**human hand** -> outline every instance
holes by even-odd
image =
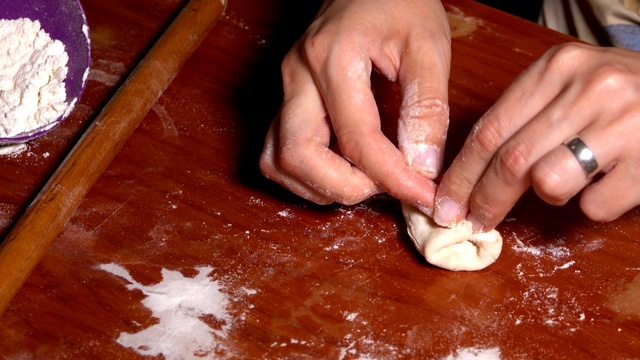
[[[458,155],[443,176],[437,192],[434,219],[441,225],[448,225],[466,218],[474,224],[474,232],[495,228],[526,190],[532,186],[538,196],[549,204],[562,205],[582,190],[580,205],[584,213],[593,220],[602,221],[613,220],[640,203],[640,187],[636,184],[640,174],[640,142],[636,139],[640,130],[640,53],[624,49],[602,48],[579,44],[566,44],[551,49],[520,76],[488,112],[477,122]],[[594,182],[592,176],[587,176],[577,159],[564,143],[578,135],[592,150],[599,165],[594,173],[600,171],[605,175]]]
[[[433,181],[440,170],[448,121],[447,90],[450,62],[450,37],[446,14],[440,2],[433,0],[390,1],[386,0],[335,0],[326,2],[319,15],[302,38],[285,57],[282,66],[284,101],[279,113],[268,132],[260,162],[262,173],[304,198],[320,204],[332,203],[353,204],[384,191],[431,214],[436,187]],[[398,149],[381,131],[380,117],[371,88],[371,73],[374,69],[401,86],[403,99],[398,122]],[[332,131],[339,146],[339,154],[331,150]]]

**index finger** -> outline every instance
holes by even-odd
[[[352,55],[334,57],[335,64],[328,68],[336,70],[317,80],[321,84],[323,96],[343,155],[394,197],[414,205],[423,210],[432,208],[436,185],[408,166],[404,156],[384,134],[381,129],[379,112],[371,89],[370,78],[372,65],[369,57],[357,50],[343,49]]]
[[[542,58],[525,71],[509,88],[490,110],[475,124],[458,155],[443,176],[436,197],[434,220],[442,226],[448,226],[465,218],[470,205],[469,202],[473,191],[501,147],[528,122],[537,115],[542,108],[556,97],[561,88],[561,80],[545,75],[546,59]],[[493,190],[497,197],[506,196],[507,198],[501,200],[497,199],[490,204],[480,204],[487,207],[499,203],[504,204],[512,202],[529,186],[528,179],[520,169],[527,168],[531,150],[523,143],[521,147],[515,146],[501,159],[510,163],[509,167],[514,168],[515,178],[509,185],[514,187],[508,192],[500,187]]]

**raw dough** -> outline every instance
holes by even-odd
[[[403,203],[403,212],[407,225],[408,234],[413,241],[416,247],[425,257],[428,262],[435,266],[454,271],[473,271],[482,269],[494,263],[500,254],[502,247],[502,236],[495,230],[477,234],[473,234],[471,223],[467,221],[460,222],[451,228],[440,227],[430,218],[414,207]]]

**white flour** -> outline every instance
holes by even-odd
[[[0,146],[0,156],[9,156],[11,157],[16,156],[22,153],[26,150],[27,150],[27,145],[23,143],[19,144],[2,146]]]
[[[41,27],[40,22],[23,18],[15,20],[0,20],[0,137],[12,137],[51,125],[64,113],[68,106],[66,102],[66,93],[64,82],[68,71],[67,67],[68,57],[62,42],[52,39]]]
[[[130,284],[127,288],[141,290],[147,297],[141,302],[153,312],[153,316],[158,319],[158,323],[136,333],[121,333],[117,341],[123,346],[131,348],[143,356],[163,356],[168,360],[202,360],[218,358],[217,354],[228,352],[223,343],[232,320],[227,311],[229,300],[221,290],[221,285],[207,276],[214,269],[210,267],[197,268],[198,274],[192,278],[184,277],[180,272],[162,269],[163,282],[148,286],[138,283],[122,266],[112,263],[98,266],[103,270],[127,280]],[[207,315],[212,316],[221,324],[219,329],[214,329],[202,319]]]
[[[466,348],[458,349],[455,354],[451,354],[442,360],[501,360],[501,352],[499,348],[492,348],[486,349],[471,347],[472,348]]]

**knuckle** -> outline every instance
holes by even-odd
[[[510,184],[517,182],[525,176],[529,170],[530,165],[529,164],[530,152],[529,147],[522,143],[516,141],[516,143],[505,146],[498,150],[493,164],[494,164],[497,176],[505,183]]]
[[[281,73],[283,84],[285,87],[294,82],[296,73],[297,73],[300,62],[295,49],[285,55],[281,63],[280,70],[281,68]]]
[[[261,172],[265,177],[270,178],[270,179],[274,177],[276,170],[272,160],[264,151],[259,160],[259,168]]]
[[[281,63],[281,71],[284,72],[288,72],[289,69],[293,67],[295,62],[296,62],[295,49],[293,49],[287,53],[283,58],[282,62]]]
[[[285,148],[280,151],[278,158],[279,165],[284,173],[293,174],[297,173],[301,163],[301,161],[299,153],[290,149]]]
[[[566,188],[566,181],[563,181],[560,174],[546,172],[543,174],[534,170],[533,169],[531,176],[532,186],[537,195],[549,204],[558,206],[563,205],[572,197],[573,192]]]
[[[275,162],[275,140],[273,137],[273,127],[267,135],[264,146],[259,158],[259,164],[258,162],[259,169],[264,176],[270,179],[276,178],[277,174],[277,168]]]
[[[333,178],[340,178],[343,180],[338,183],[332,183],[333,185],[329,186],[329,184],[309,184],[317,191],[322,194],[327,198],[344,205],[353,205],[361,202],[367,199],[376,193],[375,189],[360,178],[356,174],[352,169],[351,173],[341,171],[345,168],[340,169],[336,168],[332,169],[325,169],[325,171],[334,172],[328,177]]]
[[[355,205],[367,199],[368,197],[367,195],[351,193],[344,193],[346,194],[342,194],[338,200],[340,204],[348,206]]]
[[[628,82],[634,78],[625,67],[619,65],[612,61],[608,63],[601,63],[596,67],[584,78],[583,86],[598,92],[617,92],[628,91]],[[564,73],[568,67],[572,69],[578,64],[593,56],[598,50],[588,45],[575,43],[567,43],[556,46],[550,51],[546,61],[546,66],[551,72]]]
[[[534,186],[534,189],[539,196],[546,202],[552,205],[556,206],[560,206],[566,204],[572,196],[567,192],[559,192],[552,188],[542,188],[538,186]]]
[[[610,192],[606,191],[600,184],[596,182],[585,189],[581,195],[579,205],[584,214],[591,220],[599,222],[607,222],[615,220],[616,218],[620,216],[625,205],[620,203],[612,203],[605,200],[610,196]],[[603,190],[606,194],[608,195],[604,195]]]
[[[339,54],[338,55],[346,53],[352,46],[352,44],[358,44],[358,34],[355,30],[353,33],[344,34],[336,40],[334,36],[328,35],[336,30],[333,29],[325,29],[325,31],[319,31],[308,35],[303,41],[301,45],[301,50],[310,68],[319,71],[328,65],[328,60],[335,57],[331,55]]]
[[[461,170],[457,168],[450,167],[444,174],[438,188],[438,194],[447,194],[447,197],[458,199],[464,199],[469,195],[476,184],[477,179],[466,171]]]
[[[365,156],[366,152],[366,143],[365,145],[361,139],[370,138],[370,136],[363,134],[357,134],[352,131],[341,131],[338,139],[340,150],[345,158],[351,162],[357,164],[359,163],[361,159]]]
[[[439,97],[419,97],[419,89],[409,90],[405,95],[401,110],[400,117],[405,119],[420,118],[431,115],[439,115],[448,117],[449,112],[449,108],[445,100]]]
[[[480,120],[479,122],[474,125],[471,136],[471,146],[484,158],[489,158],[491,154],[494,154],[501,144],[503,136],[503,131],[500,126],[501,120],[497,115],[489,115]]]
[[[326,54],[327,50],[327,46],[324,41],[322,36],[317,34],[312,34],[305,39],[302,44],[302,49],[307,61],[311,68],[317,69],[321,66],[319,61],[324,57],[321,55]]]
[[[490,201],[485,201],[487,200],[475,192],[469,200],[469,207],[470,211],[478,218],[484,222],[487,222],[493,219],[496,209],[492,206]]]
[[[300,45],[300,50],[304,59],[312,71],[316,73],[325,73],[329,74],[333,71],[342,71],[351,67],[354,57],[368,47],[371,42],[369,33],[365,30],[366,26],[360,24],[350,28],[346,31],[335,26],[327,25],[322,29],[307,35]]]
[[[566,43],[557,45],[552,48],[546,61],[546,66],[551,70],[563,69],[569,66],[573,66],[582,59],[589,55],[593,51],[590,47],[577,43]]]
[[[586,86],[594,89],[600,93],[608,93],[606,94],[626,92],[628,90],[627,83],[632,77],[623,69],[613,64],[605,64],[594,71],[587,81]]]
[[[599,222],[607,222],[615,220],[618,217],[617,214],[613,214],[609,209],[599,204],[593,202],[589,202],[581,201],[580,207],[585,215],[591,220]]]
[[[398,137],[399,145],[403,147],[407,143],[423,143],[437,141],[444,144],[446,136],[446,130],[449,125],[449,107],[443,99],[436,97],[419,98],[417,94],[412,97],[406,95],[400,110],[398,125]]]

